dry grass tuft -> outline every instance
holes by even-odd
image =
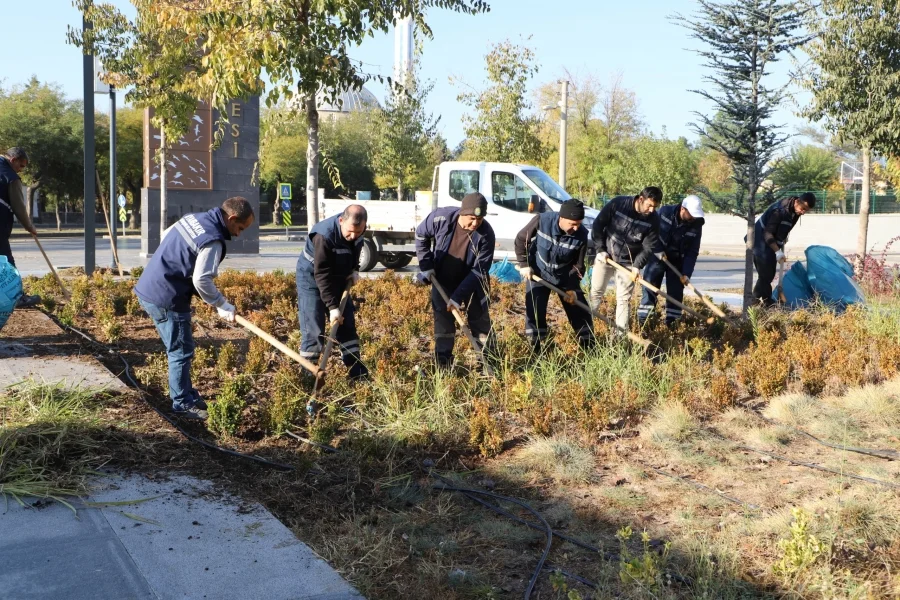
[[[542,437],[532,438],[518,454],[515,459],[520,465],[533,470],[560,483],[586,483],[591,479],[595,468],[595,459],[591,452],[581,446],[573,440],[562,436],[556,436],[547,438]]]
[[[817,403],[813,398],[805,394],[785,394],[771,399],[764,411],[765,416],[782,424],[800,427],[807,423],[815,416]]]
[[[699,432],[700,426],[698,421],[682,403],[673,401],[668,401],[661,404],[654,410],[650,419],[642,428],[641,435],[655,444],[662,446],[667,446],[684,442]]]

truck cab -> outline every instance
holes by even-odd
[[[432,187],[434,207],[459,206],[467,193],[481,192],[489,202],[486,219],[494,230],[500,251],[512,251],[515,237],[537,214],[547,211],[558,211],[562,203],[572,198],[561,186],[542,170],[534,166],[508,163],[458,161],[441,163],[436,169]],[[583,226],[590,229],[598,213],[596,209],[587,208]]]

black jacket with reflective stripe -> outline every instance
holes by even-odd
[[[630,196],[619,196],[612,199],[600,212],[593,225],[592,234],[597,253],[606,251],[613,260],[624,265],[632,265],[639,269],[646,265],[654,251],[659,233],[659,215],[655,212],[645,215],[638,213],[634,208],[635,197]]]

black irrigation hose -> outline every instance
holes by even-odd
[[[286,472],[296,470],[293,466],[267,460],[256,456],[250,455],[227,449],[194,436],[181,427],[176,421],[155,406],[145,397],[147,394],[132,376],[130,365],[122,354],[106,346],[78,329],[53,320],[63,328],[82,337],[90,343],[106,351],[119,357],[125,367],[124,373],[134,389],[136,389],[144,402],[161,417],[165,420],[183,436],[190,441],[211,450],[235,457],[252,461],[267,467]]]
[[[566,577],[574,580],[584,585],[593,589],[599,589],[599,584],[572,573],[568,572],[549,562],[544,563],[544,569],[549,571],[558,573]]]
[[[744,507],[749,510],[755,511],[762,510],[759,506],[745,502],[727,495],[705,485],[687,478],[667,472],[652,466],[647,465],[640,461],[635,461],[643,467],[651,470],[660,475],[686,484],[694,487],[714,494],[721,498]]]
[[[512,503],[518,505],[531,513],[540,521],[543,526],[543,531],[546,537],[546,545],[526,589],[524,596],[524,600],[529,600],[546,562],[552,547],[553,530],[541,514],[526,503],[520,500],[486,491],[458,487],[446,484],[449,481],[437,474],[432,474],[441,482],[442,486],[438,489],[449,491],[455,491],[463,493],[470,497],[470,494],[487,496],[495,499]]]
[[[783,424],[768,418],[757,412],[757,416],[763,420],[773,425],[786,427],[802,435],[823,446],[833,449],[877,457],[893,461],[900,460],[900,452],[892,450],[878,449],[871,449],[846,446],[825,441],[820,439],[805,431],[787,424]]]

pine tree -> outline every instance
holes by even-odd
[[[726,156],[732,164],[732,177],[736,184],[736,192],[729,207],[733,213],[746,219],[747,237],[745,256],[744,311],[748,309],[752,301],[753,266],[752,251],[757,204],[761,186],[777,166],[771,161],[788,137],[772,120],[772,115],[785,98],[785,86],[770,86],[766,80],[771,65],[795,48],[807,42],[811,38],[799,34],[806,11],[799,3],[791,0],[728,0],[717,2],[698,0],[699,9],[691,18],[676,15],[675,19],[691,31],[691,37],[703,42],[706,47],[697,51],[712,73],[704,78],[710,87],[700,90],[691,90],[714,104],[712,116],[696,113],[699,122],[692,125],[705,144]]]

